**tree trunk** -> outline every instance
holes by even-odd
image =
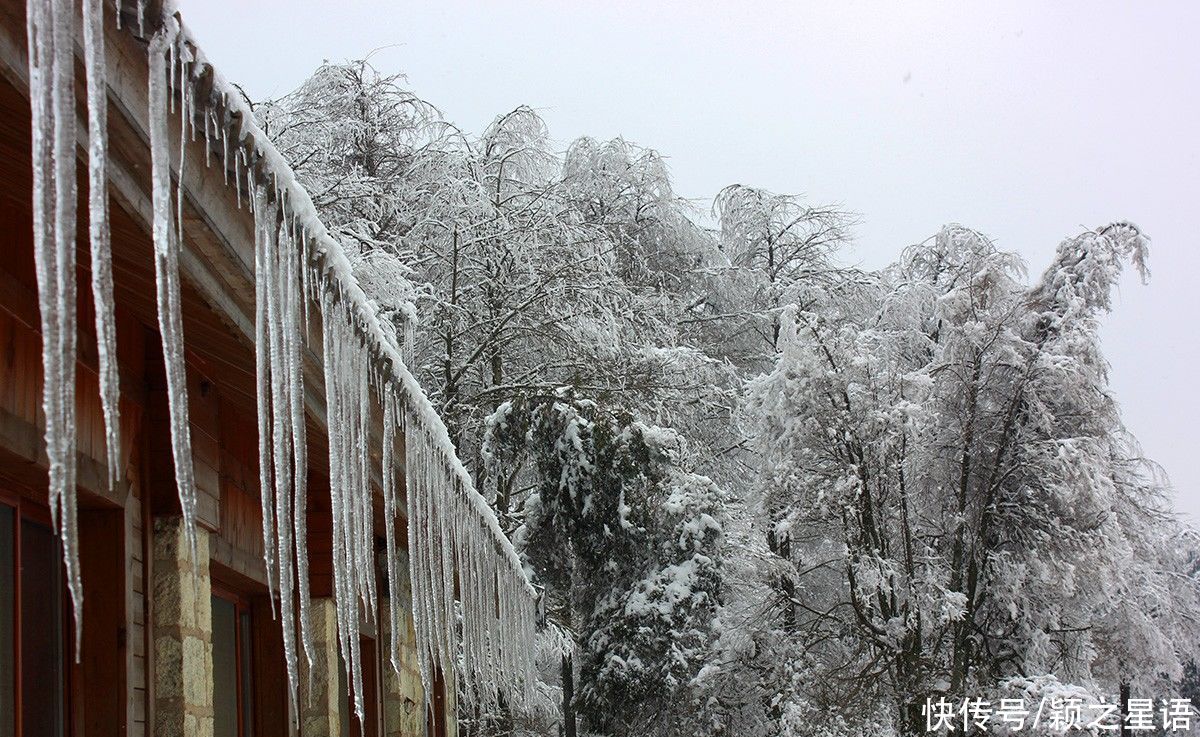
[[[457,318],[456,309],[458,298],[457,292],[458,282],[458,246],[459,238],[457,229],[454,230],[452,241],[451,279],[449,300],[451,307],[449,312],[443,338],[444,347],[443,376],[443,418],[446,422],[451,439],[459,444],[458,432],[460,428],[455,420],[457,393],[454,365],[456,335],[454,325]]]
[[[797,628],[796,603],[796,583],[789,568],[784,571],[781,582],[781,592],[785,600],[784,605],[784,625],[788,632],[795,632]],[[779,555],[792,564],[790,531],[783,535],[779,542]]]
[[[900,718],[900,734],[906,737],[918,737],[927,733],[926,724],[926,717],[922,714],[923,700],[919,702],[910,692],[901,695],[898,706]]]
[[[563,737],[576,737],[577,732],[576,717],[573,699],[574,682],[573,677],[573,657],[571,653],[563,654],[561,675],[562,683],[562,701],[563,723],[561,733]]]
[[[1121,720],[1120,733],[1121,737],[1131,737],[1131,731],[1128,719],[1129,711],[1129,703],[1131,695],[1131,688],[1130,683],[1126,680],[1122,680],[1119,689],[1119,699],[1121,707],[1120,711],[1122,719]]]
[[[499,469],[496,474],[495,485],[496,489],[495,508],[501,519],[502,525],[509,510],[508,487],[506,480],[507,475],[503,469]],[[491,385],[493,389],[501,385],[503,380],[503,357],[501,348],[497,346],[492,349],[491,356]],[[501,401],[499,394],[493,393],[489,406],[489,413],[493,413],[499,408]],[[481,472],[486,464],[480,463]],[[480,488],[483,488],[484,481],[480,480]]]
[[[783,600],[782,607],[785,628],[790,632],[795,631],[797,623],[796,617],[795,596],[796,584],[790,569],[780,574],[777,583],[780,595]],[[790,538],[790,532],[779,534],[776,530],[776,524],[772,521],[767,532],[767,541],[769,550],[776,555],[792,564]]]

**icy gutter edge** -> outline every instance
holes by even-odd
[[[240,93],[207,58],[184,23],[174,1],[168,0],[163,7],[163,19],[173,18],[177,26],[174,44],[186,47],[192,59],[191,84],[206,74],[211,75],[212,89],[208,96],[196,103],[197,107],[211,104],[212,96],[219,96],[224,108],[220,118],[238,146],[255,156],[246,166],[259,169],[262,181],[272,183],[277,193],[286,193],[289,215],[298,221],[307,236],[315,241],[314,260],[308,267],[335,279],[338,286],[336,297],[349,303],[356,319],[352,321],[385,367],[390,367],[392,378],[412,404],[411,408],[428,431],[452,473],[459,478],[468,500],[491,531],[496,545],[525,586],[527,594],[535,601],[538,597],[511,542],[502,530],[494,511],[475,487],[473,479],[461,461],[444,423],[380,323],[374,308],[352,272],[352,267],[340,245],[330,236],[307,191],[298,183],[291,166],[255,122],[253,113]],[[144,33],[137,23],[122,24],[136,38]]]

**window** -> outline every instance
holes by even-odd
[[[253,737],[253,701],[251,612],[247,602],[234,595],[214,587],[212,602],[213,686],[214,706],[214,737]]]
[[[66,734],[66,644],[64,636],[65,599],[59,543],[45,510],[8,495],[0,495],[0,737],[32,735],[60,737]]]

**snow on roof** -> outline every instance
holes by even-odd
[[[419,665],[424,683],[432,687],[438,671],[462,673],[472,696],[487,706],[500,699],[521,709],[532,687],[535,593],[512,546],[460,460],[447,430],[358,282],[340,245],[332,238],[290,166],[259,127],[241,94],[208,62],[170,2],[148,4],[142,0],[129,12],[116,0],[116,24],[131,16],[130,33],[148,42],[148,123],[158,317],[163,349],[176,480],[187,536],[196,555],[195,507],[179,277],[182,231],[183,159],[173,171],[168,119],[178,109],[183,144],[202,127],[207,158],[216,141],[227,178],[231,168],[240,206],[244,171],[248,206],[254,214],[257,406],[265,565],[268,587],[278,582],[291,701],[297,705],[298,653],[293,607],[299,604],[299,633],[307,656],[311,649],[303,504],[307,496],[300,346],[309,340],[300,327],[301,306],[312,300],[321,316],[330,460],[334,586],[339,641],[360,721],[363,717],[359,616],[378,617],[370,456],[366,453],[373,403],[383,406],[383,489],[389,586],[399,585],[394,523],[395,429],[404,428],[407,458],[409,569]],[[44,399],[51,503],[58,517],[78,633],[81,605],[74,489],[74,362],[75,158],[67,153],[75,147],[75,5],[28,1],[34,182],[34,243],[43,326]],[[90,239],[95,273],[110,271],[111,257],[107,226],[107,67],[104,37],[104,0],[83,0],[84,64],[87,79]],[[116,352],[113,334],[100,338],[102,394],[116,402],[118,374],[102,370]],[[109,286],[93,281],[97,321],[112,324],[115,305]],[[116,413],[104,405],[110,457],[118,443]],[[397,668],[398,607],[392,609],[392,665]]]
[[[219,110],[239,146],[250,152],[261,181],[270,181],[286,200],[289,214],[296,218],[316,247],[312,252],[320,264],[328,288],[334,289],[339,298],[351,304],[356,318],[355,325],[392,378],[403,390],[420,417],[419,421],[432,432],[436,445],[468,492],[473,504],[487,525],[510,564],[526,578],[520,559],[501,527],[494,511],[475,487],[472,477],[460,460],[444,423],[418,382],[406,366],[391,334],[382,327],[372,301],[365,293],[354,276],[352,266],[340,244],[331,237],[307,191],[298,181],[292,167],[256,123],[253,113],[239,89],[227,81],[221,73],[207,58],[189,30],[180,21],[177,44],[187,47],[193,59],[192,80],[211,74],[212,79],[210,104],[219,100]],[[536,592],[526,579],[529,594],[536,597]],[[173,6],[163,11],[178,14]]]

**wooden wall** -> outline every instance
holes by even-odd
[[[76,394],[81,556],[84,587],[83,647],[80,665],[71,669],[75,731],[89,735],[143,737],[146,733],[146,573],[143,561],[141,444],[146,391],[142,377],[147,338],[146,326],[126,311],[118,309],[118,360],[121,376],[120,426],[122,471],[117,487],[108,488],[104,424],[98,386],[93,309],[87,287],[90,277],[85,251],[81,253],[77,278],[80,284]],[[0,486],[45,506],[47,490],[42,406],[42,351],[28,201],[22,202],[7,189],[0,201],[0,250],[10,257],[0,260]]]
[[[75,697],[79,733],[144,737],[153,718],[153,660],[147,625],[153,612],[150,541],[154,515],[178,514],[165,385],[156,311],[153,250],[145,220],[149,210],[145,179],[149,156],[139,127],[145,110],[144,47],[123,35],[120,43],[110,43],[110,179],[121,393],[121,481],[113,490],[108,488],[103,417],[99,401],[85,206],[80,206],[77,282],[79,286],[77,408],[78,465],[86,563],[85,648],[104,648],[75,677],[84,690]],[[185,240],[189,255],[208,269],[199,280],[183,279],[183,314],[193,460],[199,497],[198,520],[209,532],[214,575],[253,598],[256,623],[256,657],[275,686],[281,679],[279,632],[265,597],[254,385],[253,312],[252,215],[233,204],[234,196],[217,169],[206,170],[202,151],[192,144],[186,153],[195,181],[187,181]],[[32,240],[29,105],[22,77],[25,30],[23,14],[17,5],[0,10],[0,264],[0,486],[46,503],[46,461],[43,446],[41,336]],[[332,595],[331,530],[324,431],[309,415],[309,547],[313,596]],[[268,734],[285,710],[274,697],[272,710],[260,712],[258,734]],[[79,166],[79,203],[87,203],[86,166]],[[310,386],[319,393],[321,375],[309,366]],[[124,702],[111,696],[124,689]],[[103,657],[116,649],[119,658]]]
[[[110,204],[113,222],[121,401],[121,481],[114,490],[108,488],[104,424],[99,394],[85,206],[80,209],[77,281],[78,307],[77,418],[80,524],[85,593],[83,663],[72,670],[73,718],[77,734],[144,737],[153,699],[147,623],[153,604],[145,582],[151,579],[147,514],[178,512],[158,327],[153,305],[153,260],[149,234],[114,199]],[[43,505],[47,504],[46,461],[43,436],[41,328],[33,250],[27,97],[0,77],[0,391],[0,487]],[[201,524],[213,532],[214,559],[244,575],[250,588],[262,582],[262,549],[256,463],[257,444],[253,408],[247,413],[243,396],[222,392],[229,370],[188,351],[189,413]],[[192,295],[185,307],[185,337],[221,333],[220,320]],[[233,371],[253,374],[253,350],[249,347],[228,359]],[[86,203],[86,183],[80,180],[80,203]]]

